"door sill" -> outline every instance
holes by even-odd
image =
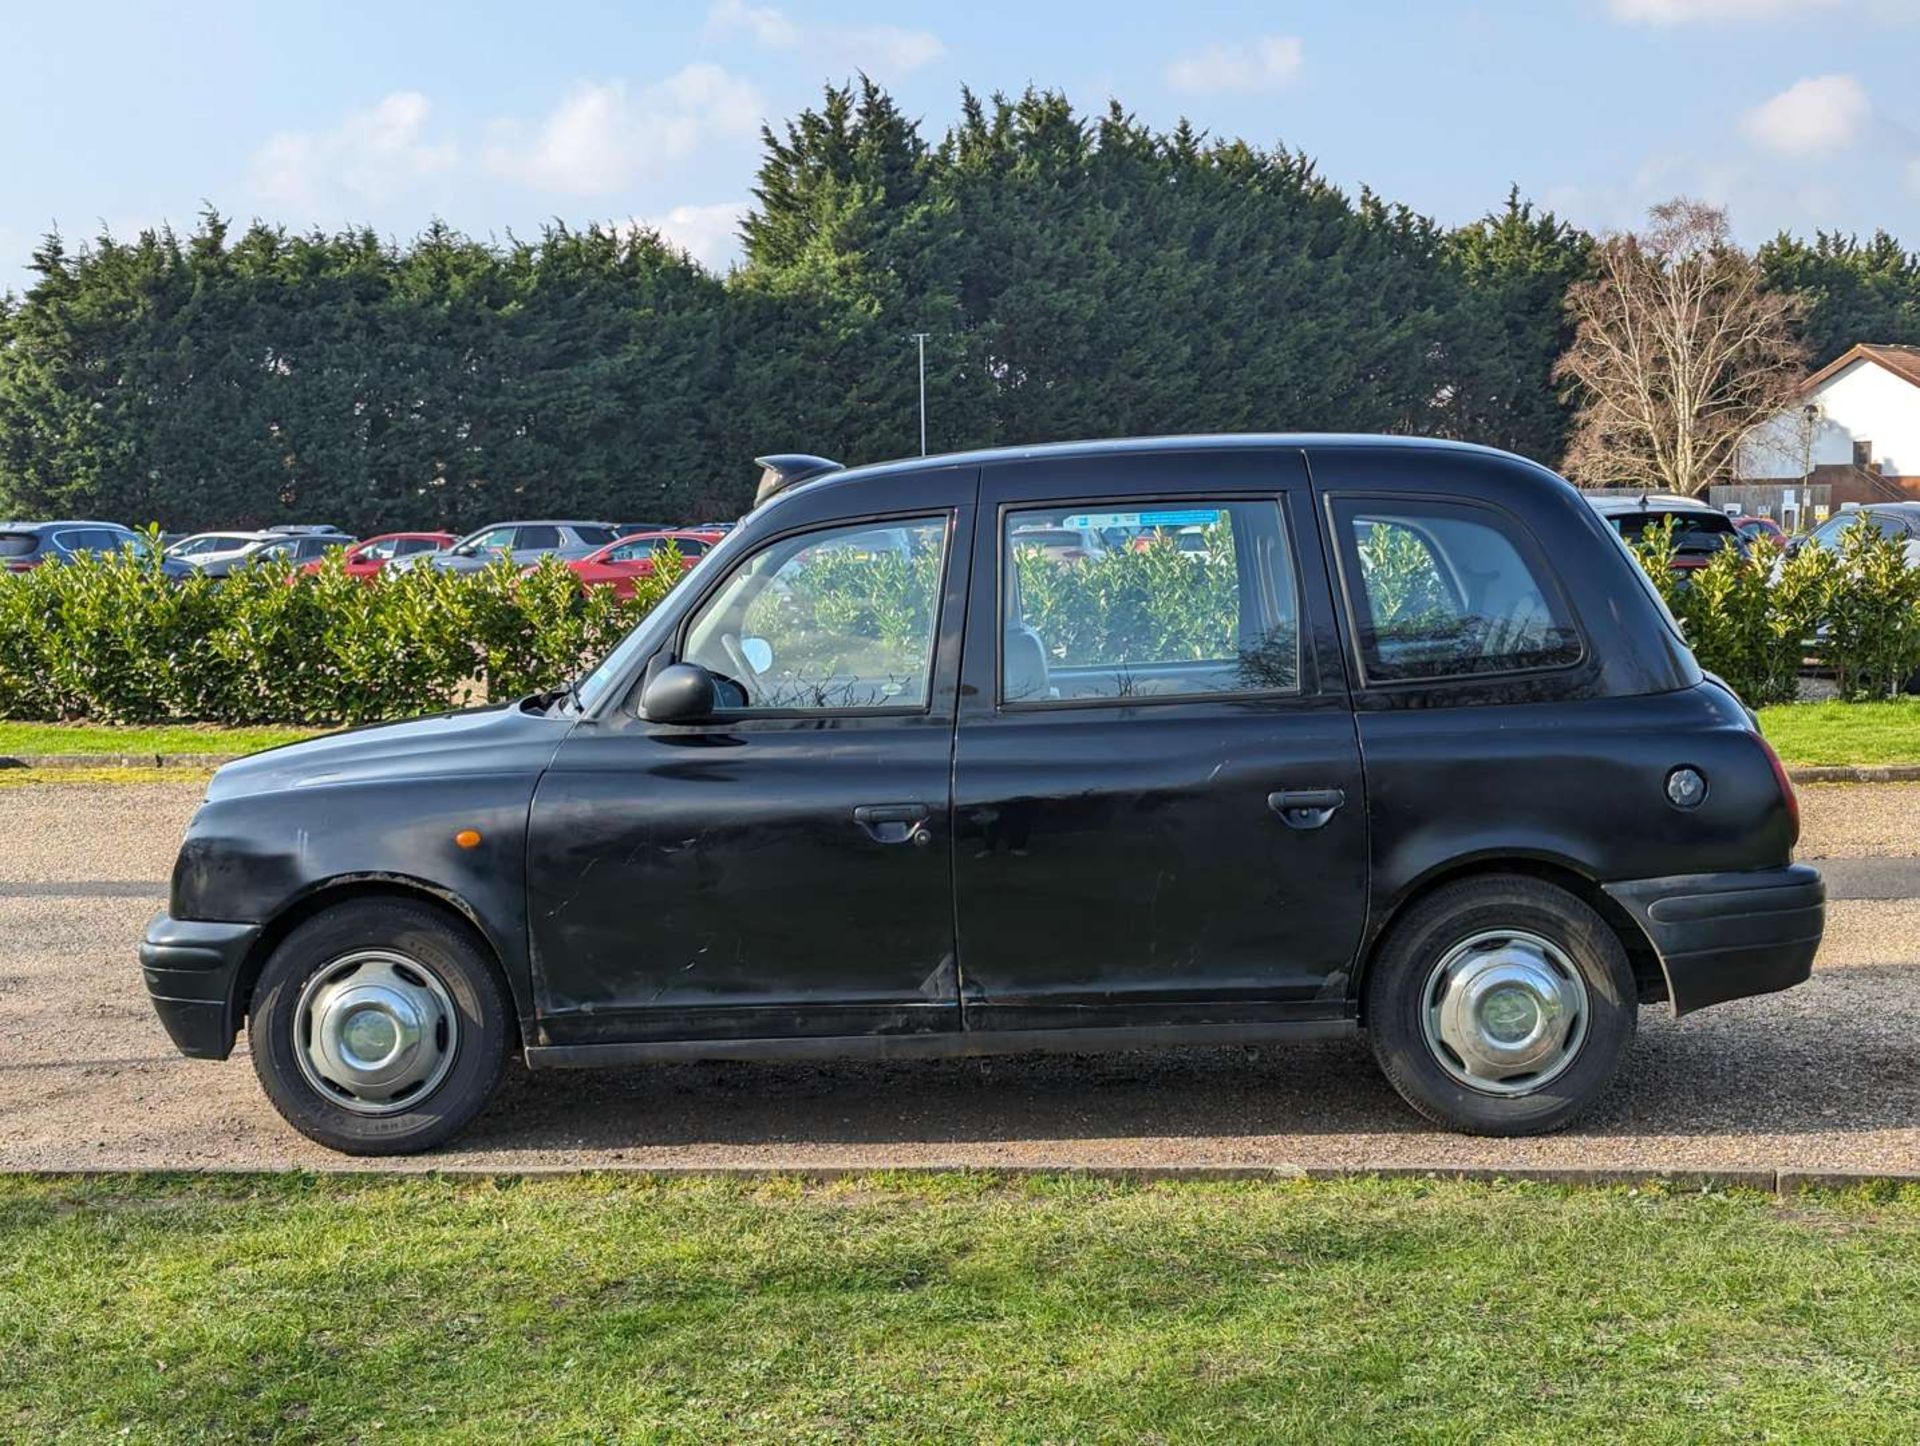
[[[527,1047],[524,1052],[528,1068],[585,1068],[643,1063],[736,1060],[882,1060],[975,1057],[1030,1053],[1094,1053],[1179,1046],[1238,1045],[1344,1039],[1358,1034],[1358,1021],[1349,1018],[1226,1024],[961,1031],[939,1033],[628,1042]]]

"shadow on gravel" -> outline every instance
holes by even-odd
[[[512,1071],[495,1106],[463,1137],[463,1150],[551,1153],[559,1162],[581,1150],[744,1145],[1010,1144],[1056,1140],[1412,1134],[1433,1132],[1387,1085],[1362,1042],[1288,1047],[1189,1049],[1080,1057],[1058,1056],[934,1062],[794,1064],[740,1063],[687,1064],[602,1073]],[[1915,1020],[1884,1017],[1868,1022],[1756,1000],[1676,1023],[1651,1008],[1642,1012],[1640,1037],[1618,1081],[1598,1108],[1569,1133],[1574,1137],[1840,1134],[1911,1129],[1920,1115],[1920,1071],[1914,1063]]]

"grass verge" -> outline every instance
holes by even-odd
[[[719,1179],[379,1180],[313,1177],[0,1179],[0,1428],[22,1440],[252,1438],[805,1440],[1267,1439],[1911,1439],[1920,1428],[1920,1191],[1796,1198],[1401,1181],[1158,1184],[963,1176],[876,1176],[829,1186]]]
[[[84,784],[205,784],[212,776],[212,770],[177,766],[162,768],[104,766],[45,769],[0,768],[0,791],[31,786],[54,787]]]
[[[44,723],[0,722],[0,755],[57,754],[245,754],[314,736],[315,730],[265,727],[225,728],[211,725],[121,726]]]
[[[1824,702],[1781,705],[1760,710],[1761,728],[1788,766],[1920,764],[1920,697],[1880,702]]]

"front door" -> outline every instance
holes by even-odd
[[[987,1029],[1258,1023],[1342,1018],[1366,909],[1367,809],[1356,736],[1304,464],[1299,451],[1199,449],[1010,462],[983,471],[955,770],[955,882],[966,1027]]]
[[[952,911],[950,787],[954,709],[976,472],[970,469],[912,483],[911,512],[797,526],[742,556],[723,574],[686,583],[703,591],[656,662],[696,661],[717,676],[723,703],[713,722],[677,726],[647,722],[634,702],[570,733],[536,792],[529,833],[528,890],[541,1044],[927,1033],[959,1028]]]

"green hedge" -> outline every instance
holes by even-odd
[[[1634,547],[1637,556],[1674,613],[1702,666],[1725,678],[1751,707],[1794,700],[1798,673],[1810,657],[1832,672],[1842,699],[1882,698],[1899,692],[1920,667],[1920,568],[1908,564],[1902,542],[1886,538],[1863,518],[1842,532],[1838,554],[1808,544],[1789,557],[1768,540],[1756,543],[1748,560],[1727,549],[1682,578],[1671,570],[1672,525],[1649,528]]]
[[[583,589],[570,569],[550,560],[525,577],[504,561],[478,573],[451,574],[420,567],[370,585],[347,576],[335,560],[313,574],[268,564],[241,570],[225,581],[199,576],[169,582],[155,564],[124,555],[0,576],[0,717],[138,723],[183,719],[223,723],[353,724],[412,715],[554,687],[613,645],[666,592],[667,584],[643,579],[632,601],[618,600],[608,588]]]

